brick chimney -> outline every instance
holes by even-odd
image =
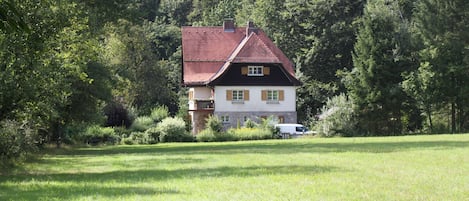
[[[246,33],[246,37],[249,37],[250,34],[254,32],[255,33],[257,34],[258,28],[256,28],[253,22],[249,21],[247,22]]]
[[[224,32],[235,32],[235,25],[233,19],[225,19],[223,25]]]

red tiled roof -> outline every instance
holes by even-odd
[[[246,37],[246,28],[235,28],[234,32],[224,32],[223,27],[182,27],[183,74],[184,85],[203,85],[208,84],[213,80],[219,77],[229,67],[231,63],[280,63],[290,75],[294,78],[294,69],[292,64],[280,49],[279,50],[263,31],[257,30]]]

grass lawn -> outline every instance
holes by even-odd
[[[8,174],[0,175],[0,200],[188,200],[426,200],[469,200],[469,134],[464,135],[446,135],[358,138],[321,138],[220,143],[199,143],[163,144],[144,146],[117,146],[50,150],[39,160],[26,163],[21,169],[10,170]]]

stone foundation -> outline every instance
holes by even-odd
[[[218,116],[221,120],[222,116],[228,116],[230,120],[223,123],[226,130],[227,129],[231,127],[243,126],[245,121],[245,120],[250,119],[256,123],[260,123],[262,118],[266,118],[272,116],[281,119],[283,118],[283,122],[279,122],[282,123],[297,123],[297,112],[214,112],[214,115]]]

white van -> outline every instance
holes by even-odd
[[[313,134],[313,132],[309,131],[306,127],[300,124],[276,124],[275,126],[277,129],[278,127],[281,135],[285,138],[288,136],[298,136],[308,134]]]

